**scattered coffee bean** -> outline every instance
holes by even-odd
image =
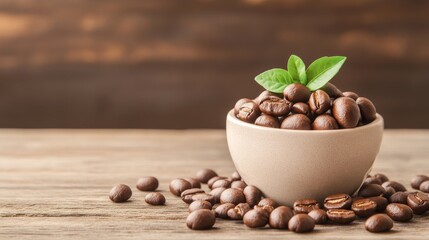
[[[407,203],[409,207],[413,210],[414,214],[418,214],[419,215],[423,214],[427,211],[429,210],[429,196],[423,193],[419,192],[413,192],[415,193],[410,193],[407,197]]]
[[[247,102],[241,105],[237,114],[236,115],[237,118],[243,121],[250,123],[254,123],[256,119],[260,116],[261,112],[257,103],[256,103],[252,101],[251,102]],[[201,182],[205,183],[202,181],[201,181]]]
[[[366,218],[372,215],[376,212],[377,206],[377,204],[373,201],[368,198],[364,198],[366,199],[361,199],[354,202],[353,203],[351,207],[357,216],[364,218]]]
[[[186,202],[190,204],[191,203],[194,201],[201,200],[207,201],[211,203],[213,205],[217,203],[215,197],[209,194],[205,193],[196,193],[198,194],[194,194],[191,196],[191,200],[192,201]]]
[[[341,209],[331,209],[326,212],[329,220],[335,223],[342,224],[348,224],[354,221],[356,217],[355,213],[351,210]]]
[[[397,192],[393,194],[389,199],[390,203],[398,203],[407,204],[407,198],[409,194],[409,192]]]
[[[319,207],[318,202],[314,199],[301,199],[303,200],[299,200],[295,201],[293,205],[295,213],[308,213],[313,210],[315,209],[319,209]]]
[[[199,170],[196,174],[196,178],[199,182],[203,183],[207,183],[211,178],[218,176],[218,174],[214,171],[210,169],[201,169],[203,170]]]
[[[164,205],[166,201],[164,195],[158,192],[150,192],[152,193],[148,193],[145,197],[145,202],[151,205]]]
[[[312,93],[308,102],[310,108],[313,113],[317,115],[320,115],[326,112],[331,106],[330,98],[328,94],[322,90],[316,90],[316,91]]]
[[[256,187],[251,185],[248,186],[244,188],[243,193],[245,196],[246,202],[252,207],[258,204],[261,199],[262,195],[261,191]]]
[[[193,202],[189,205],[189,212],[190,212],[201,209],[206,209],[211,210],[212,208],[212,204],[210,202],[202,200],[198,200]]]
[[[292,113],[297,114],[303,114],[309,117],[310,115],[310,110],[309,106],[305,103],[301,102],[299,102],[292,105]]]
[[[356,103],[358,104],[360,111],[362,119],[364,122],[369,123],[375,120],[376,118],[376,109],[373,103],[368,99],[364,97],[360,97],[356,99]]]
[[[269,215],[266,211],[263,210],[253,209],[244,214],[243,221],[246,226],[252,228],[259,228],[263,227],[268,223]]]
[[[280,124],[278,118],[268,115],[264,114],[260,116],[255,120],[255,125],[267,127],[274,128],[279,128]]]
[[[364,198],[376,196],[380,196],[384,194],[385,190],[383,187],[377,184],[364,184],[361,188],[358,193],[358,195],[364,197]]]
[[[390,198],[394,193],[396,193],[395,189],[392,187],[386,187],[385,189],[385,193],[382,195],[386,198]]]
[[[210,191],[212,192],[208,193],[213,196],[215,200],[216,203],[220,203],[220,197],[223,191],[227,189],[228,188],[224,188],[220,187],[221,188],[216,188]]]
[[[348,97],[351,98],[356,101],[359,97],[359,95],[354,92],[348,91],[347,92],[343,92],[344,97]]]
[[[276,208],[280,206],[276,201],[270,198],[264,198],[259,201],[258,206],[262,207],[267,206],[272,206],[270,207]]]
[[[427,193],[429,193],[429,180],[427,181],[425,181],[421,184],[419,190],[420,188],[420,191]]]
[[[391,218],[385,214],[376,214],[367,219],[365,223],[365,227],[367,231],[375,233],[381,232],[385,232],[390,230],[393,226],[393,222]]]
[[[225,177],[220,176],[216,176],[208,180],[207,185],[210,189],[214,189],[212,187],[213,183],[217,181],[217,180],[224,179],[228,179]]]
[[[221,187],[226,188],[230,188],[231,184],[231,181],[228,179],[220,179],[216,181],[212,184],[211,189],[213,189]]]
[[[215,208],[215,213],[216,217],[224,219],[227,219],[228,217],[227,212],[231,209],[235,207],[235,205],[231,203],[225,203],[220,205]]]
[[[339,125],[343,128],[353,128],[357,126],[360,118],[360,111],[358,106],[354,100],[350,98],[346,97],[341,97],[336,99],[333,103],[332,110],[332,114],[333,116],[336,120]]]
[[[327,223],[328,219],[328,217],[325,210],[320,209],[315,209],[311,211],[307,214],[314,220],[316,224],[323,224]]]
[[[302,233],[309,232],[313,230],[315,226],[315,221],[311,217],[306,214],[297,214],[290,219],[288,225],[289,230],[298,233]]]
[[[350,196],[346,194],[333,194],[335,195],[331,195],[325,198],[324,203],[324,207],[327,209],[350,209],[351,203],[352,205],[352,200]]]
[[[328,83],[324,85],[321,89],[322,90],[326,92],[331,98],[335,98],[344,97],[343,93],[338,89],[335,85],[328,82]]]
[[[394,188],[396,192],[401,192],[406,191],[406,189],[402,184],[395,181],[385,181],[387,182],[383,182],[382,186],[385,188],[390,187]]]
[[[401,222],[406,222],[410,221],[413,217],[413,211],[408,205],[397,203],[390,203],[386,208],[386,212],[393,220]]]
[[[233,181],[237,181],[241,180],[241,178],[240,174],[236,171],[234,171],[231,176],[231,180]]]
[[[215,216],[211,210],[205,209],[200,209],[194,211],[189,214],[186,220],[187,227],[193,230],[200,230],[211,229],[215,223],[217,221],[216,220]]]
[[[381,173],[378,173],[374,175],[374,177],[379,179],[382,183],[389,181],[389,178],[385,175]]]
[[[204,193],[206,192],[202,189],[196,188],[192,188],[183,191],[180,196],[184,202],[189,204],[193,202],[192,197],[193,195],[198,194]]]
[[[228,217],[231,219],[235,220],[239,220],[243,219],[243,217],[247,212],[251,210],[251,207],[246,203],[239,203],[238,205],[233,208],[229,209],[227,212]]]
[[[388,204],[389,204],[389,201],[384,197],[378,196],[374,196],[376,197],[371,197],[367,198],[375,202],[377,206],[377,207],[376,211],[379,212],[383,212]]]
[[[132,195],[132,192],[130,187],[124,184],[116,184],[111,190],[109,194],[109,196],[110,200],[116,203],[119,203],[127,201]]]
[[[414,177],[413,177],[411,181],[411,187],[418,190],[420,189],[421,182],[422,183],[429,180],[429,177],[425,175],[418,175]]]
[[[305,115],[301,114],[292,114],[294,115],[290,115],[283,120],[280,127],[283,129],[306,130],[311,130],[311,122],[309,118]]]
[[[315,130],[331,130],[338,129],[339,127],[339,126],[335,119],[331,116],[327,114],[323,114],[318,116],[314,119],[314,120],[312,124],[312,129]]]
[[[375,177],[367,177],[364,182],[364,183],[369,184],[374,184],[381,185],[382,183],[380,179]]]
[[[269,225],[271,228],[278,229],[287,229],[289,220],[293,217],[293,213],[291,209],[289,207],[285,206],[279,206],[273,210],[269,216]]]
[[[285,99],[292,102],[306,102],[308,101],[311,94],[310,90],[305,86],[301,84],[297,83],[295,83],[288,85],[284,90],[283,94],[284,94]]]
[[[238,100],[235,105],[234,108],[234,114],[237,115],[239,113],[240,109],[241,106],[245,103],[252,102],[252,100],[247,98],[241,98],[243,99]]]
[[[261,100],[261,102],[259,106],[260,111],[265,114],[273,116],[281,116],[285,115],[291,111],[292,105],[290,102],[284,99],[277,97],[273,96],[269,96]]]
[[[138,179],[136,186],[137,189],[141,191],[155,191],[158,187],[159,184],[158,179],[152,176],[146,176],[148,177],[143,177]]]
[[[231,188],[238,188],[244,190],[247,185],[244,181],[233,181],[231,184]]]
[[[235,205],[239,205],[237,204],[242,203],[246,202],[245,196],[244,195],[243,190],[234,188],[230,188],[223,191],[220,197],[220,201],[222,204],[225,203],[231,203]]]
[[[189,178],[185,178],[183,179],[187,181],[191,184],[191,188],[201,188],[201,184],[198,180],[194,178],[191,178],[187,177]]]

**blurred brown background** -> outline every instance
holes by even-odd
[[[298,54],[307,63],[323,55],[346,55],[348,59],[342,70],[333,81],[340,89],[354,91],[373,100],[386,122],[386,128],[429,128],[429,103],[428,99],[429,77],[429,1],[385,0],[344,1],[340,0],[322,1],[265,1],[257,0],[237,1],[169,0],[120,1],[106,0],[98,1],[76,0],[1,0],[0,5],[0,127],[128,128],[223,128],[226,114],[238,98],[255,96],[262,90],[252,78],[264,70],[275,67],[284,67],[290,54]]]

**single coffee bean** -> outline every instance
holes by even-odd
[[[269,215],[266,211],[263,210],[253,209],[244,214],[243,221],[246,226],[252,228],[259,228],[263,227],[268,223]]]
[[[245,196],[244,195],[243,190],[235,188],[230,188],[223,191],[220,197],[220,202],[223,203],[231,203],[235,205],[246,202]]]
[[[269,216],[269,225],[271,228],[278,229],[287,229],[289,220],[293,217],[293,213],[291,209],[289,207],[285,206],[280,206],[273,210]]]
[[[316,91],[312,93],[308,102],[309,104],[309,106],[312,112],[317,115],[320,115],[324,113],[331,107],[330,98],[328,94],[322,90],[316,90]]]
[[[329,83],[327,83],[320,89],[324,91],[332,98],[344,97],[343,93],[333,84]]]
[[[212,204],[210,202],[202,200],[198,200],[193,202],[189,205],[189,212],[190,212],[201,209],[206,209],[211,210],[212,208]]]
[[[360,111],[358,106],[354,100],[350,98],[346,97],[341,97],[336,99],[333,103],[332,110],[332,114],[338,123],[342,128],[353,128],[357,126],[360,118]]]
[[[366,218],[372,215],[376,212],[377,206],[376,202],[373,201],[368,198],[364,198],[366,199],[361,199],[354,202],[353,203],[351,207],[357,216],[364,218]]]
[[[274,128],[279,128],[280,124],[278,118],[268,115],[264,114],[260,116],[255,120],[255,125],[267,127]]]
[[[426,181],[421,184],[419,190],[420,188],[420,191],[427,193],[429,193],[429,180],[427,181]]]
[[[220,197],[223,191],[227,189],[228,188],[219,187],[221,188],[216,188],[210,191],[212,192],[208,193],[213,196],[215,200],[216,203],[220,203]]]
[[[316,224],[323,224],[327,223],[328,219],[328,217],[325,210],[320,209],[315,209],[311,211],[307,214],[314,220]]]
[[[343,92],[344,97],[348,97],[351,98],[356,101],[359,97],[359,95],[353,92],[349,91],[345,92]]]
[[[419,190],[421,183],[425,182],[425,181],[429,180],[429,177],[425,175],[418,175],[414,177],[413,177],[411,181],[411,184],[412,188]]]
[[[148,177],[143,177],[138,179],[136,186],[137,189],[141,191],[155,191],[158,187],[159,184],[158,179],[152,176],[146,176]]]
[[[369,123],[375,120],[376,118],[376,109],[373,103],[368,99],[363,97],[360,97],[356,99],[356,103],[358,104],[360,111],[362,119],[365,123]]]
[[[314,119],[314,120],[312,124],[312,129],[315,130],[329,130],[338,129],[339,127],[339,126],[335,119],[331,116],[327,114],[323,114],[318,116]]]
[[[385,175],[381,173],[378,173],[374,175],[374,177],[379,179],[382,183],[389,181],[389,178]]]
[[[381,232],[385,232],[390,230],[393,226],[393,222],[391,218],[385,214],[376,214],[367,219],[365,223],[365,227],[367,231],[375,233]]]
[[[191,188],[201,188],[201,184],[197,179],[188,177],[189,178],[182,178],[187,181],[191,184]]]
[[[244,190],[247,185],[244,181],[233,181],[231,184],[231,188],[238,188]]]
[[[366,198],[376,196],[380,196],[384,194],[385,190],[383,187],[377,184],[364,184],[361,188],[358,193],[358,195],[363,197]]]
[[[329,220],[335,223],[342,224],[348,224],[354,221],[356,217],[355,213],[351,210],[341,209],[330,209],[326,212]]]
[[[406,188],[402,184],[395,181],[385,181],[387,182],[383,182],[382,187],[387,188],[387,187],[391,187],[395,189],[396,192],[402,192],[406,191]]]
[[[227,179],[227,177],[220,176],[216,176],[208,180],[207,184],[210,189],[214,189],[212,187],[213,183],[217,181],[218,180],[223,179]]]
[[[309,118],[305,115],[301,114],[292,114],[294,115],[289,115],[289,116],[285,118],[281,124],[280,128],[285,129],[304,130],[311,130],[311,122]]]
[[[150,192],[152,193],[148,193],[145,197],[145,202],[151,205],[164,205],[166,201],[164,195],[158,192]]]
[[[236,171],[234,171],[231,175],[231,180],[233,181],[237,181],[241,180],[241,178],[240,174]]]
[[[283,94],[281,93],[274,93],[266,90],[262,92],[259,96],[254,99],[254,103],[255,102],[259,105],[263,99],[266,99],[266,97],[273,96],[281,98],[283,98]]]
[[[220,179],[216,181],[212,184],[211,189],[220,188],[218,187],[230,188],[231,184],[231,181],[228,179]]]
[[[382,183],[380,179],[375,177],[367,177],[364,182],[364,183],[369,184],[374,184],[381,185]]]
[[[295,213],[308,213],[313,210],[315,209],[319,209],[319,207],[318,202],[314,199],[301,199],[303,200],[299,200],[295,201],[293,205]]]
[[[397,192],[393,194],[389,199],[390,203],[398,203],[407,204],[407,198],[410,193],[408,192]]]
[[[254,123],[256,119],[260,116],[261,112],[260,108],[259,108],[258,104],[252,101],[253,102],[247,102],[241,105],[241,106],[238,112],[235,116],[239,119],[245,122],[252,123]]]
[[[213,205],[217,203],[215,197],[209,194],[205,193],[199,193],[191,195],[191,200],[185,203],[191,204],[189,203],[192,203],[194,201],[202,200],[210,202]]]
[[[119,203],[127,201],[132,195],[132,192],[130,187],[124,184],[116,184],[111,190],[109,194],[109,196],[110,200],[116,203]]]
[[[386,198],[390,198],[394,193],[396,193],[395,189],[392,187],[386,187],[385,189],[385,193],[382,195]]]
[[[258,204],[261,199],[262,195],[261,191],[256,187],[251,185],[248,186],[244,188],[243,193],[245,196],[246,202],[252,207]]]
[[[239,112],[241,106],[245,103],[252,102],[252,100],[247,98],[241,98],[243,99],[239,99],[236,103],[234,107],[234,115],[237,115]]]
[[[237,220],[241,220],[245,214],[246,213],[251,210],[251,207],[246,203],[239,203],[238,205],[233,208],[229,209],[227,213],[227,214],[230,219]]]
[[[285,88],[283,93],[286,100],[293,102],[307,102],[309,98],[311,93],[309,89],[305,86],[301,84],[297,83],[294,83],[289,85]]]
[[[291,108],[292,108],[292,104],[288,101],[279,97],[269,96],[262,100],[259,106],[260,111],[265,114],[273,116],[281,116],[285,115],[290,112]]]
[[[429,196],[423,193],[419,192],[413,192],[415,193],[410,193],[407,198],[407,203],[409,207],[413,210],[414,214],[418,214],[419,215],[423,214],[427,211],[429,210]]]
[[[389,204],[389,201],[384,197],[378,196],[374,196],[376,197],[371,197],[367,198],[375,202],[377,207],[376,210],[378,212],[383,212],[388,204]]]
[[[227,219],[228,217],[228,212],[229,210],[234,208],[235,206],[234,204],[230,203],[225,203],[220,205],[215,208],[215,213],[216,217],[224,219]]]
[[[309,107],[306,103],[300,102],[299,102],[292,105],[292,113],[297,114],[303,114],[309,117],[311,112]]]
[[[297,214],[290,219],[288,225],[289,230],[298,233],[302,233],[309,232],[313,230],[315,226],[315,221],[311,217],[306,214]]]
[[[346,194],[333,194],[335,195],[331,195],[325,198],[324,203],[324,207],[327,209],[350,209],[351,203],[352,205],[352,200],[350,196]]]
[[[203,170],[199,170],[196,174],[196,178],[199,182],[203,183],[207,183],[211,178],[218,176],[218,174],[214,171],[210,169],[201,169]]]
[[[414,216],[413,211],[408,205],[397,203],[390,203],[386,208],[386,212],[393,220],[401,222],[406,222],[410,221],[413,217]]]
[[[262,207],[266,206],[270,206],[274,208],[274,209],[280,206],[276,201],[270,198],[264,198],[259,201],[258,206]]]
[[[206,192],[202,189],[198,188],[192,188],[183,191],[180,196],[181,196],[182,200],[186,203],[191,204],[189,203],[193,202],[192,197],[193,195],[198,194],[204,193]]]
[[[211,229],[215,223],[217,221],[216,220],[215,216],[211,210],[205,209],[200,209],[194,211],[189,214],[186,220],[187,227],[193,230],[200,230]]]

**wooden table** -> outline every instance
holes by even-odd
[[[372,234],[365,231],[361,219],[348,226],[325,225],[317,227],[313,233],[300,235],[285,231],[266,229],[250,230],[237,221],[218,220],[213,231],[191,231],[184,225],[188,206],[168,192],[168,182],[174,178],[192,176],[201,168],[214,168],[219,174],[229,176],[234,170],[227,148],[224,130],[197,130],[175,131],[149,130],[0,130],[0,239],[16,238],[23,239],[95,239],[235,239],[239,238],[256,239],[304,238],[309,239],[367,239],[371,238],[388,239],[400,239],[409,237],[415,239],[429,239],[429,215],[419,216],[409,223],[395,223],[394,230],[385,234]],[[374,166],[374,172],[384,172],[390,177],[409,186],[410,179],[417,173],[429,174],[429,130],[387,130],[385,134],[380,154]],[[154,175],[160,179],[160,189],[167,198],[167,206],[150,206],[143,201],[145,193],[137,191],[134,187],[137,178],[145,175]],[[109,190],[116,183],[124,183],[133,187],[133,195],[130,202],[122,204],[113,204],[107,197]]]

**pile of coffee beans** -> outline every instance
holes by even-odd
[[[237,118],[245,122],[265,127],[276,128],[302,130],[329,130],[349,128],[353,128],[370,123],[376,119],[376,109],[373,103],[368,99],[353,92],[342,92],[334,85],[330,83],[326,84],[323,88],[312,92],[304,85],[298,83],[294,83],[287,86],[284,90],[283,94],[279,94],[266,91],[262,92],[257,98],[253,99],[244,98],[237,101],[234,108],[234,113]]]

